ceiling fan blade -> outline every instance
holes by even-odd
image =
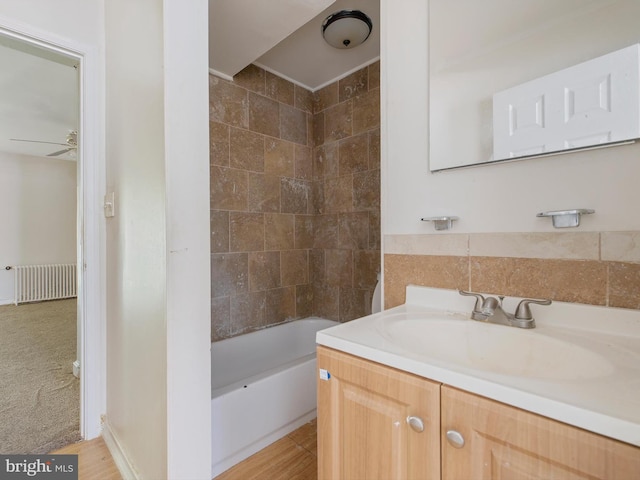
[[[61,145],[65,146],[69,144],[66,143],[52,142],[23,139],[18,139],[12,138],[9,140],[14,141],[24,142],[33,143],[41,143],[46,144]]]
[[[45,155],[48,157],[52,157],[61,155],[73,150],[75,150],[74,146],[70,148],[68,148],[55,152]]]

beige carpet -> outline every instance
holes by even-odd
[[[79,428],[79,380],[72,374],[72,364],[76,357],[76,299],[16,305],[0,306],[0,454],[36,454],[45,453],[80,439]]]

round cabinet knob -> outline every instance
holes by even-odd
[[[452,430],[448,430],[446,433],[446,437],[450,445],[456,448],[463,448],[465,443],[464,437],[458,431]]]
[[[414,431],[419,433],[424,431],[424,424],[421,418],[414,416],[408,416],[406,419],[407,424],[411,427]]]

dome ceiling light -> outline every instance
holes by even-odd
[[[369,17],[359,10],[343,10],[327,16],[322,25],[322,34],[325,40],[330,45],[336,48],[343,49],[353,48],[363,43],[369,37],[372,30],[372,23]]]

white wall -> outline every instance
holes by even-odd
[[[76,163],[65,160],[18,155],[0,152],[0,254],[1,267],[8,265],[46,264],[57,263],[76,263]],[[0,273],[0,304],[10,303],[14,298],[13,272],[2,269]]]
[[[1,0],[0,5],[0,16],[10,19],[12,24],[24,24],[29,31],[34,29],[52,33],[71,42],[79,42],[91,46],[101,46],[104,34],[102,8],[103,0],[57,0],[53,2],[46,0]]]
[[[640,191],[637,187],[637,180],[640,176],[640,144],[603,149],[552,157],[433,173],[428,171],[428,52],[428,9],[425,1],[407,0],[400,3],[382,0],[384,36],[381,55],[383,161],[383,234],[436,234],[431,223],[419,221],[422,216],[455,215],[461,217],[450,233],[553,231],[550,219],[536,218],[536,213],[548,210],[576,208],[591,208],[597,210],[594,215],[583,216],[580,231],[619,231],[640,229],[640,216],[634,211],[640,203]]]
[[[107,219],[107,321],[108,329],[107,424],[135,472],[142,478],[208,478],[210,471],[210,326],[209,281],[208,86],[206,49],[207,39],[207,3],[203,0],[190,2],[145,0],[110,0],[105,3],[106,20],[107,190],[115,192],[115,217]]]

